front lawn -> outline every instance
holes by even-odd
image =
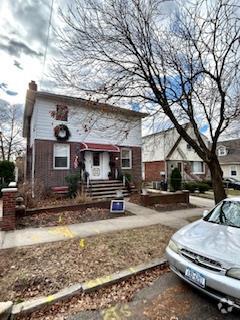
[[[48,211],[20,217],[17,220],[17,228],[20,229],[32,227],[47,227],[65,225],[81,223],[102,220],[111,219],[123,216],[128,216],[133,214],[127,212],[122,214],[110,213],[110,209],[97,208],[93,208],[81,209],[72,211],[68,210],[62,211],[60,207],[58,212],[48,212]]]
[[[12,300],[19,301],[38,296],[53,294],[59,290],[70,285],[99,277],[133,266],[149,261],[154,258],[163,256],[167,244],[171,236],[176,230],[160,225],[121,231],[92,237],[84,239],[77,239],[21,248],[0,250],[0,301]]]
[[[240,190],[228,189],[226,189],[226,191],[227,195],[238,196],[240,196]]]
[[[214,195],[213,191],[209,191],[205,193],[191,193],[192,196],[200,197],[214,200]],[[240,196],[240,190],[229,189],[225,189],[227,195],[234,196]]]

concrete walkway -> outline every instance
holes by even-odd
[[[75,237],[82,238],[93,236],[103,233],[114,232],[122,230],[160,224],[178,229],[189,223],[183,218],[188,216],[201,215],[202,213],[202,208],[178,210],[179,211],[160,212],[128,202],[126,202],[126,209],[136,215],[134,216],[129,216],[112,219],[64,226],[37,228],[29,228],[21,230],[17,230],[6,232],[0,231],[0,249],[2,249],[39,244],[44,243],[70,239]]]

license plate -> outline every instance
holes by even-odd
[[[185,277],[187,278],[194,283],[203,288],[205,288],[206,282],[206,280],[204,276],[200,273],[190,268],[187,268],[185,272]]]

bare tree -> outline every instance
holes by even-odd
[[[163,0],[75,0],[67,13],[60,12],[65,25],[58,32],[59,39],[61,44],[61,57],[54,72],[61,84],[69,88],[73,88],[79,92],[87,92],[106,100],[117,101],[139,102],[153,117],[163,113],[173,124],[178,132],[208,166],[210,170],[214,189],[215,201],[218,202],[226,196],[222,181],[222,171],[216,153],[217,142],[222,133],[230,126],[232,121],[239,116],[239,71],[240,55],[239,48],[240,24],[238,3],[234,0],[203,0],[190,2],[186,1],[172,7],[172,13],[169,17],[164,14],[164,7],[170,3]],[[206,144],[200,133],[203,125],[207,126],[209,133],[211,144]],[[194,136],[185,131],[185,122],[191,122],[194,132]]]
[[[18,104],[12,105],[6,101],[0,99],[0,154],[2,160],[11,160],[15,156],[19,155],[23,151],[24,147],[23,139],[21,135],[22,127],[22,105]]]

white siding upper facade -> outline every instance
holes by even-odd
[[[236,179],[240,181],[240,165],[238,164],[234,164],[235,163],[231,164],[221,164],[221,166],[223,173],[223,177],[226,178],[231,177]]]
[[[144,162],[161,161],[165,160],[179,138],[179,134],[177,132],[175,128],[159,133],[145,137],[143,139],[143,153],[142,157]],[[193,149],[192,147],[188,145],[186,141],[182,138],[177,145],[175,149],[168,159],[178,161],[184,161],[182,160],[191,161],[202,161],[202,160]],[[188,131],[192,137],[195,133],[190,132],[194,130],[189,126]],[[202,136],[206,144],[208,139]]]
[[[168,154],[177,140],[179,136],[176,130],[174,129],[173,129],[163,132],[143,137],[142,156],[143,162],[161,161],[165,159]]]
[[[42,98],[37,97],[34,107],[31,122],[31,146],[34,139],[47,140],[56,140],[54,133],[54,127],[60,124],[65,124],[68,128],[71,134],[68,142],[86,142],[106,144],[112,144],[121,146],[141,146],[142,142],[141,133],[141,118],[137,116],[132,117],[132,116],[121,114],[114,112],[104,112],[85,107],[72,105],[68,105],[68,121],[58,121],[51,116],[51,112],[56,110],[57,100],[56,102]]]

